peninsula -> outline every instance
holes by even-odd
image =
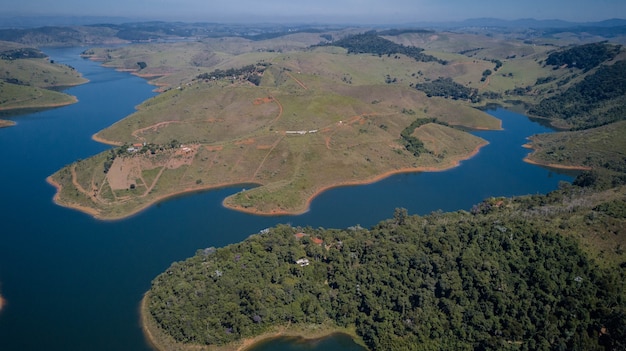
[[[225,199],[223,205],[236,210],[265,215],[305,213],[311,200],[321,192],[337,186],[370,183],[396,173],[445,170],[474,155],[487,142],[466,132],[472,129],[500,129],[500,122],[479,109],[491,103],[527,106],[537,116],[545,115],[556,124],[574,126],[575,120],[555,119],[549,102],[597,75],[604,76],[603,69],[567,69],[567,53],[594,56],[597,68],[602,62],[613,62],[626,56],[619,46],[602,42],[556,52],[552,46],[525,41],[495,41],[485,36],[414,30],[407,31],[300,33],[259,41],[236,38],[207,38],[194,42],[176,42],[87,50],[84,55],[112,67],[146,77],[163,92],[143,103],[133,114],[94,135],[94,139],[116,147],[100,154],[71,164],[47,178],[57,189],[55,203],[86,212],[100,219],[125,218],[157,202],[184,193],[237,185],[247,188]],[[477,47],[459,43],[471,37]],[[612,100],[617,107],[622,100]]]
[[[38,49],[11,42],[0,41],[0,116],[20,113],[24,111],[52,108],[71,104],[77,101],[75,97],[59,92],[63,88],[82,84],[87,81],[72,67],[56,63]],[[9,126],[15,123],[0,120],[0,127]]]
[[[213,53],[206,66],[189,78],[189,63],[167,65],[178,50],[184,50],[200,64],[200,52],[216,45],[217,39],[196,43],[179,43],[109,49],[91,49],[84,54],[100,60],[110,57],[104,64],[121,69],[130,61],[137,61],[136,75],[161,75],[151,82],[165,88],[162,93],[139,106],[137,112],[95,135],[94,139],[117,147],[91,158],[75,162],[51,176],[48,181],[58,188],[56,203],[84,211],[102,219],[124,218],[164,199],[183,193],[242,184],[248,189],[225,199],[224,205],[237,210],[266,215],[303,213],[317,194],[332,187],[373,182],[395,173],[445,170],[474,155],[487,142],[468,133],[468,129],[500,129],[500,121],[475,108],[466,98],[431,98],[413,86],[415,82],[427,82],[446,72],[465,71],[462,80],[479,82],[482,69],[495,65],[488,61],[474,64],[467,56],[433,52],[426,55],[419,50],[392,55],[356,54],[343,47],[330,45],[312,46],[309,33],[297,47],[282,53],[283,40],[269,40],[262,51],[257,43],[249,50],[221,48],[232,51]],[[152,57],[167,51],[166,65],[158,66]],[[459,66],[476,67],[472,74]],[[449,63],[438,55],[449,59],[454,55],[455,62]],[[414,32],[415,40],[426,34]]]

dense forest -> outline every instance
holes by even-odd
[[[596,72],[588,76],[562,93],[543,100],[538,104],[528,110],[530,114],[553,119],[563,119],[574,129],[584,129],[603,125],[620,120],[626,119],[626,61],[618,61],[611,65],[604,65],[598,68]]]
[[[364,33],[352,35],[343,38],[330,43],[318,44],[321,46],[337,46],[347,49],[349,54],[352,53],[358,54],[363,53],[367,53],[380,56],[384,55],[388,56],[400,54],[413,58],[417,61],[428,62],[438,62],[445,65],[447,62],[430,55],[423,53],[423,49],[417,47],[398,44],[382,37],[374,31]]]
[[[428,95],[428,97],[437,96],[455,99],[469,100],[473,102],[479,102],[481,98],[479,97],[477,89],[469,88],[453,81],[452,78],[446,77],[447,78],[440,77],[430,82],[415,84],[414,87],[418,90],[422,91]]]
[[[604,42],[597,43],[594,43],[576,46],[569,49],[555,52],[549,55],[545,62],[548,65],[554,66],[555,69],[564,65],[568,67],[573,67],[581,69],[586,72],[596,67],[606,61],[611,60],[621,51],[621,45],[615,45]]]
[[[7,50],[0,52],[0,60],[14,60],[18,59],[37,58],[44,58],[48,56],[39,50],[32,48],[19,48],[15,49]]]
[[[260,83],[262,74],[268,65],[271,65],[268,63],[263,64],[255,65],[247,65],[240,68],[230,68],[225,70],[219,69],[206,73],[201,74],[196,76],[196,79],[206,80],[210,79],[239,78],[245,79],[258,86]]]
[[[626,346],[626,308],[624,292],[624,270],[601,269],[572,241],[546,222],[568,213],[553,208],[585,190],[576,185],[547,196],[541,195],[518,199],[491,199],[477,205],[470,212],[436,213],[425,216],[410,216],[404,209],[397,209],[391,218],[368,230],[357,226],[342,230],[303,228],[281,225],[224,248],[199,250],[193,258],[175,263],[153,281],[149,301],[150,314],[160,327],[179,342],[198,344],[223,344],[262,333],[277,325],[331,322],[339,326],[353,326],[370,350],[538,350],[623,350]],[[624,224],[626,203],[621,199],[577,208],[578,214],[590,220],[609,217]]]

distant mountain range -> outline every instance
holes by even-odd
[[[470,19],[459,22],[451,22],[431,23],[435,25],[450,27],[491,27],[514,28],[531,28],[535,29],[556,28],[592,27],[600,27],[604,28],[626,26],[626,19],[611,19],[595,22],[572,22],[555,19],[543,20],[539,20],[530,18],[526,19],[509,20],[505,20],[493,18],[478,18],[474,19]]]
[[[494,18],[475,18],[462,21],[448,22],[419,22],[408,24],[434,28],[457,28],[478,27],[501,28],[531,28],[536,29],[559,28],[575,28],[586,27],[606,28],[626,26],[626,19],[619,19],[617,18],[594,22],[572,22],[555,19],[543,20],[539,20],[531,18],[512,20],[506,20]],[[146,19],[126,17],[98,16],[29,16],[5,14],[0,14],[0,29],[5,29],[12,28],[21,29],[48,26],[69,26],[103,24],[120,24],[138,22],[146,22]]]
[[[28,16],[18,15],[12,16],[9,14],[0,14],[0,29],[24,29],[48,26],[74,26],[100,24],[104,23],[109,24],[120,24],[132,22],[140,22],[141,20],[136,18],[124,17],[98,16]]]

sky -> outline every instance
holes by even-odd
[[[171,21],[171,20],[225,22],[308,22],[387,24],[394,23],[456,21],[472,18],[488,17],[506,19],[534,18],[539,19],[558,19],[577,22],[596,21],[614,18],[626,18],[626,0],[292,0],[288,1],[282,0],[102,0],[98,1],[84,0],[0,0],[0,6],[5,15],[25,15],[118,16],[136,19]]]

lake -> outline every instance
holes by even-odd
[[[404,207],[412,214],[424,214],[441,209],[445,211],[466,210],[487,197],[545,193],[557,188],[559,181],[572,181],[572,176],[522,162],[528,151],[521,147],[528,135],[551,131],[521,115],[503,109],[489,112],[503,121],[503,131],[483,131],[474,133],[491,142],[473,158],[446,172],[400,174],[370,185],[336,188],[323,193],[313,201],[310,211],[298,216],[261,217],[228,210],[220,205],[224,197],[239,191],[241,187],[227,188],[174,198],[152,207],[128,219],[110,222],[98,221],[85,214],[55,205],[51,200],[56,190],[45,182],[46,177],[75,160],[88,157],[110,147],[90,140],[93,134],[133,112],[134,107],[155,94],[143,79],[107,68],[79,57],[82,48],[44,50],[58,63],[66,63],[78,69],[91,82],[65,91],[80,99],[75,105],[10,118],[18,123],[15,127],[0,129],[0,219],[0,291],[8,302],[0,313],[0,350],[12,351],[47,350],[149,350],[139,326],[138,304],[153,279],[173,262],[192,256],[198,249],[223,246],[240,241],[262,229],[281,223],[311,227],[343,228],[357,224],[367,227],[392,216],[395,208]],[[270,342],[273,350],[359,350],[354,344],[340,336],[307,346],[288,338]],[[266,343],[256,351],[269,349]]]

